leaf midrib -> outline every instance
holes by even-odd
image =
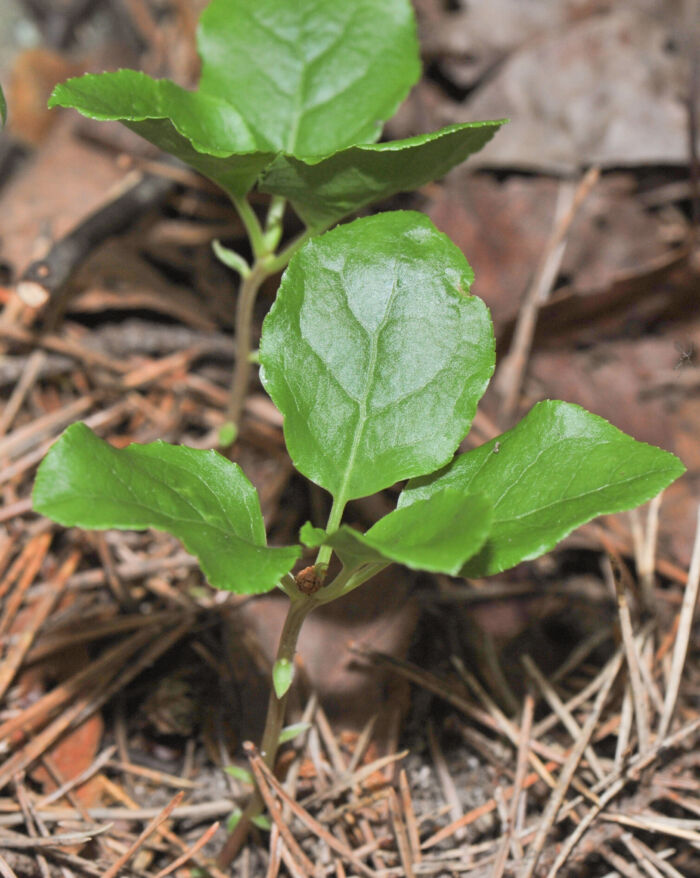
[[[393,271],[394,279],[391,293],[388,299],[384,315],[375,332],[370,336],[371,340],[369,366],[367,372],[368,378],[364,393],[358,401],[358,426],[355,430],[342,483],[336,498],[337,502],[343,506],[347,500],[346,494],[354,465],[367,420],[367,403],[374,384],[374,371],[377,360],[379,339],[392,311],[394,301],[398,292],[397,260],[396,257],[393,261]],[[346,298],[346,305],[349,305]]]

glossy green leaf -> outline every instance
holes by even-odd
[[[545,553],[575,528],[597,516],[630,509],[652,498],[683,473],[684,467],[674,455],[652,446],[636,441],[601,418],[575,405],[557,401],[546,401],[536,405],[520,423],[497,439],[459,456],[439,473],[412,481],[402,493],[399,502],[400,509],[428,499],[449,487],[481,493],[493,503],[494,517],[490,534],[482,550],[464,565],[461,575],[475,577],[493,574]]]
[[[264,323],[260,352],[263,384],[283,414],[285,438],[292,460],[301,472],[333,494],[340,503],[377,492],[399,480],[429,472],[446,463],[467,431],[494,367],[493,329],[486,305],[468,292],[473,274],[460,250],[421,213],[390,212],[354,221],[310,241],[291,259],[276,300]]]
[[[156,80],[132,70],[78,77],[56,86],[48,106],[70,107],[95,120],[118,120],[163,150],[186,162],[236,197],[243,197],[263,174],[262,189],[289,198],[301,217],[313,229],[322,229],[362,206],[439,177],[485,144],[502,123],[490,122],[451,126],[440,131],[392,143],[375,144],[383,126],[418,78],[421,69],[411,0],[355,0],[351,3],[323,0],[212,0],[202,15],[197,37],[203,68],[198,91],[190,92],[167,80]]]
[[[345,566],[354,569],[365,563],[396,562],[416,570],[457,575],[466,561],[478,552],[487,538],[491,527],[492,511],[490,504],[481,495],[467,494],[460,489],[449,488],[426,499],[393,511],[381,519],[364,534],[345,526],[330,535],[319,529],[307,527],[301,533],[302,541],[311,546],[326,544],[332,546]]]
[[[351,144],[376,141],[383,124],[394,112],[420,74],[419,55],[413,11],[409,0],[254,0],[213,0],[201,16],[197,43],[203,60],[200,90],[232,101],[255,133],[261,148],[302,156],[326,155]]]
[[[7,119],[7,107],[5,98],[1,85],[0,87],[0,127],[4,127],[6,123]]]
[[[403,140],[374,144],[353,146],[317,161],[312,161],[281,155],[265,170],[260,185],[261,190],[288,198],[298,214],[309,227],[326,227],[342,217],[366,205],[401,191],[411,190],[443,176],[451,169],[482,148],[503,124],[501,120],[449,126],[438,131]]]
[[[232,103],[214,95],[188,91],[167,80],[154,80],[145,74],[130,70],[77,77],[55,87],[48,106],[72,107],[91,119],[120,121],[150,142],[193,167],[234,195],[244,195],[252,186],[261,171],[274,157],[274,151],[261,150],[246,122]]]
[[[292,567],[299,554],[298,547],[273,548],[266,545],[266,536],[257,493],[238,466],[215,452],[170,445],[160,441],[145,445],[133,444],[119,450],[99,438],[85,424],[77,423],[67,429],[50,450],[39,468],[33,492],[33,509],[63,525],[97,529],[137,529],[154,528],[175,535],[196,557],[212,586],[241,593],[269,592]]]

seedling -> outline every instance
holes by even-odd
[[[64,525],[91,528],[154,528],[175,534],[198,559],[212,586],[239,593],[263,593],[279,587],[290,599],[278,650],[261,753],[271,767],[282,735],[287,694],[293,678],[296,643],[304,620],[314,608],[347,594],[392,563],[453,576],[484,577],[545,553],[576,527],[598,515],[626,510],[652,498],[685,470],[675,455],[632,439],[601,418],[573,404],[553,400],[538,403],[520,423],[489,443],[455,456],[495,367],[494,336],[488,308],[469,291],[474,276],[462,253],[419,212],[392,212],[357,220],[308,241],[290,260],[276,301],[264,322],[260,355],[263,384],[284,417],[284,436],[295,468],[330,494],[332,502],[325,530],[305,523],[297,546],[268,546],[257,494],[239,466],[214,452],[156,443],[115,449],[81,424],[72,425],[54,445],[39,468],[33,495],[35,509]],[[373,494],[405,480],[396,508],[363,533],[341,523],[347,502]],[[292,572],[304,548],[317,550],[315,562],[295,576]],[[260,812],[260,802],[254,798],[245,814],[249,821]],[[334,552],[340,568],[332,578],[327,573]]]
[[[197,92],[190,92],[167,80],[156,80],[132,70],[78,77],[56,87],[48,105],[74,108],[92,119],[117,120],[218,184],[231,198],[247,231],[253,261],[216,243],[216,254],[241,276],[235,320],[236,361],[228,413],[228,439],[235,434],[249,383],[253,305],[262,281],[282,270],[304,242],[362,207],[400,191],[411,190],[437,178],[481,148],[499,128],[503,120],[453,125],[431,133],[387,143],[376,143],[382,128],[419,77],[420,69],[415,23],[410,0],[360,0],[350,3],[321,0],[212,0],[201,18],[197,37],[203,67]],[[306,228],[296,239],[281,247],[284,213],[288,202]],[[247,196],[254,187],[272,197],[264,224],[253,210]]]

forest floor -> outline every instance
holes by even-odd
[[[462,121],[509,116],[512,121],[484,151],[448,178],[375,207],[421,209],[462,248],[477,274],[473,289],[490,307],[497,333],[498,368],[464,448],[490,440],[543,397],[581,403],[637,438],[678,453],[689,472],[646,510],[596,521],[573,534],[552,554],[485,582],[414,576],[391,567],[377,585],[309,620],[303,634],[292,714],[310,724],[261,780],[277,807],[270,831],[256,831],[231,864],[213,864],[225,842],[227,821],[251,790],[235,767],[262,770],[242,745],[259,737],[281,607],[274,597],[252,599],[214,593],[179,544],[165,534],[67,531],[32,513],[30,494],[36,466],[65,426],[80,419],[117,445],[158,439],[211,448],[223,423],[234,354],[231,327],[236,291],[233,275],[212,256],[211,239],[244,248],[245,231],[222,194],[200,176],[170,164],[127,130],[44,109],[53,84],[85,70],[133,67],[192,86],[198,74],[193,31],[201,4],[180,0],[66,1],[0,0],[0,76],[12,114],[0,145],[0,875],[7,876],[339,876],[691,876],[700,874],[700,646],[693,617],[700,563],[695,538],[700,470],[700,201],[696,127],[700,104],[700,13],[696,2],[557,0],[474,2],[416,0],[425,73],[386,133],[396,138]],[[305,520],[323,523],[327,499],[296,475],[284,450],[280,416],[255,379],[234,456],[259,490],[271,542],[289,543]],[[368,525],[383,511],[381,501],[351,503],[350,519]],[[126,188],[146,183],[152,198],[138,213],[122,199]],[[273,278],[258,303],[258,328],[277,287]],[[32,266],[49,254],[52,271],[37,285]]]

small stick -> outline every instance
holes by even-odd
[[[37,535],[30,540],[25,546],[20,554],[15,560],[9,570],[0,582],[0,599],[4,597],[8,590],[21,574],[22,569],[29,565],[43,544],[41,535]],[[0,622],[0,632],[4,626]],[[11,624],[11,620],[6,624]],[[7,612],[6,607],[4,616]]]
[[[529,655],[523,655],[522,662],[527,672],[535,682],[550,706],[574,740],[578,739],[581,733],[580,726],[561,700],[554,689],[545,678]],[[606,775],[593,748],[589,743],[584,752],[590,766],[598,781]]]
[[[266,799],[265,802],[274,820],[274,815],[270,807],[270,801],[275,806],[281,817],[281,812],[276,804],[272,795],[272,791],[288,806],[292,812],[309,830],[320,838],[334,851],[349,862],[361,873],[371,878],[375,873],[359,860],[356,854],[332,835],[300,805],[292,799],[262,759],[252,743],[248,742],[244,746],[253,772],[258,783],[262,782],[265,787],[270,800]],[[280,832],[285,842],[289,844],[285,836],[285,832],[280,825]]]
[[[54,581],[54,591],[42,596],[34,607],[29,623],[18,635],[16,640],[7,651],[0,666],[0,699],[8,689],[21,665],[27,653],[31,647],[38,632],[52,611],[63,592],[68,578],[74,571],[81,557],[80,552],[74,551],[63,564],[57,574]]]
[[[508,862],[508,855],[514,840],[515,819],[525,780],[528,762],[528,754],[534,714],[535,700],[531,692],[528,692],[524,701],[520,732],[520,738],[517,756],[516,773],[512,789],[510,806],[506,812],[505,833],[493,867],[492,878],[502,878]],[[506,797],[502,792],[502,800],[505,807]]]
[[[31,552],[22,556],[26,564],[15,588],[6,603],[4,612],[0,620],[0,636],[8,634],[24,599],[26,593],[33,582],[42,565],[52,539],[52,534],[46,533],[37,536],[30,541]]]
[[[29,356],[21,376],[15,387],[0,416],[0,436],[4,436],[20,410],[29,391],[34,384],[44,366],[47,356],[45,352],[40,350],[35,350]]]
[[[599,691],[592,709],[582,729],[581,734],[560,773],[557,784],[550,797],[534,838],[525,855],[522,869],[518,872],[518,878],[533,878],[547,835],[553,825],[580,760],[597,724],[613,683],[617,676],[622,662],[622,655],[618,652],[618,657],[610,672],[608,679]]]
[[[575,188],[569,183],[561,184],[554,225],[538,267],[521,305],[510,350],[502,362],[495,386],[501,398],[500,416],[505,421],[509,420],[515,410],[534,333],[539,309],[549,295],[558,273],[564,253],[568,231],[579,209],[599,179],[601,169],[592,167]]]
[[[659,875],[663,878],[664,874],[668,878],[684,878],[684,876],[670,864],[665,861],[658,853],[649,847],[630,833],[621,836],[622,841],[634,855],[645,860],[656,868]]]
[[[654,605],[654,587],[655,559],[658,539],[659,513],[663,497],[662,491],[649,503],[642,553],[638,570],[645,607],[647,611],[652,610]]]
[[[83,363],[88,366],[99,366],[110,372],[118,374],[128,372],[133,366],[127,361],[114,359],[85,347],[72,339],[54,334],[40,334],[31,332],[17,325],[0,321],[0,338],[28,345],[33,349],[38,347],[68,356]]]
[[[613,772],[604,782],[607,788],[596,804],[592,806],[569,837],[564,842],[554,863],[545,878],[555,878],[569,857],[580,840],[596,818],[608,804],[626,785],[631,780],[635,780],[658,756],[662,751],[679,744],[684,739],[698,732],[700,728],[700,718],[693,721],[668,738],[658,741],[648,752],[638,754],[626,772],[620,771]],[[602,781],[600,788],[604,789]],[[597,791],[598,785],[593,789]]]
[[[164,878],[176,869],[188,862],[211,838],[216,832],[220,826],[220,822],[214,822],[205,832],[201,837],[169,866],[157,873],[153,878]]]
[[[429,720],[427,728],[429,748],[439,782],[453,821],[458,821],[462,814],[462,808],[458,793],[436,736],[433,723]],[[455,833],[456,841],[462,841],[465,837],[463,829]]]
[[[582,689],[575,695],[570,698],[564,705],[568,712],[572,712],[593,697],[607,677],[607,672],[609,664],[614,660],[614,656],[606,664],[598,674]],[[538,738],[555,726],[560,722],[560,718],[555,714],[550,714],[534,726],[533,731],[533,737]],[[600,642],[609,638],[609,632],[605,630],[604,635]],[[553,679],[558,677],[557,673],[552,675]]]
[[[2,878],[19,878],[16,874],[11,868],[4,858],[0,855],[0,875],[2,875]]]
[[[607,570],[613,583],[618,605],[618,612],[622,639],[628,668],[637,729],[639,751],[644,752],[648,749],[650,740],[650,724],[647,698],[640,667],[640,659],[635,640],[625,585],[626,570],[616,552],[606,547],[608,562]]]
[[[103,878],[116,878],[120,871],[133,856],[142,846],[148,837],[160,827],[160,825],[166,821],[172,812],[181,802],[184,796],[184,792],[180,790],[171,800],[145,828],[129,848],[114,862],[110,868],[105,871]]]
[[[399,799],[394,789],[391,787],[389,797],[389,808],[400,860],[404,872],[405,878],[415,878],[411,853],[411,846],[409,842],[406,824],[402,818],[401,807]]]
[[[399,776],[399,784],[402,808],[404,814],[411,852],[411,856],[413,864],[420,864],[422,857],[420,843],[420,837],[409,786],[405,769],[401,769]]]
[[[627,685],[624,692],[620,716],[620,720],[616,744],[614,760],[614,765],[617,770],[622,770],[627,754],[634,717],[634,710],[631,689],[629,685]]]
[[[422,843],[421,848],[425,850],[436,845],[452,836],[458,829],[472,824],[482,817],[497,809],[497,803],[493,798],[487,802],[478,806],[452,823],[441,829]],[[534,771],[525,776],[522,786],[523,790],[530,788],[540,780],[539,774]],[[514,785],[505,789],[501,794],[506,801],[514,795],[515,789]],[[546,765],[547,770],[553,770],[558,763],[551,762]]]
[[[686,588],[684,592],[682,604],[678,619],[678,632],[673,652],[670,676],[666,692],[662,716],[659,724],[658,735],[660,739],[665,738],[670,728],[674,713],[691,635],[694,614],[700,583],[700,508],[699,506],[695,538]]]
[[[162,203],[174,189],[174,183],[166,178],[134,170],[129,172],[107,195],[104,204],[85,218],[63,238],[55,242],[45,257],[30,264],[17,284],[17,295],[27,304],[34,308],[46,306],[50,301],[50,313],[46,315],[46,323],[55,326],[58,319],[62,295],[71,276],[98,244],[108,238],[124,231],[148,208]]]
[[[35,843],[40,841],[38,831],[30,809],[28,799],[24,785],[22,776],[18,775],[14,780],[15,789],[18,803],[23,814],[26,828],[31,841]],[[41,854],[37,852],[36,859],[41,875],[45,878],[50,878],[50,871],[45,857]]]
[[[250,766],[255,778],[258,789],[272,820],[277,825],[281,838],[288,849],[296,868],[300,864],[305,873],[315,875],[314,865],[308,858],[296,841],[283,817],[282,812],[276,801],[268,783],[271,776],[267,773],[262,759],[253,744],[247,741],[244,748],[248,756]],[[284,859],[284,850],[282,854]]]

